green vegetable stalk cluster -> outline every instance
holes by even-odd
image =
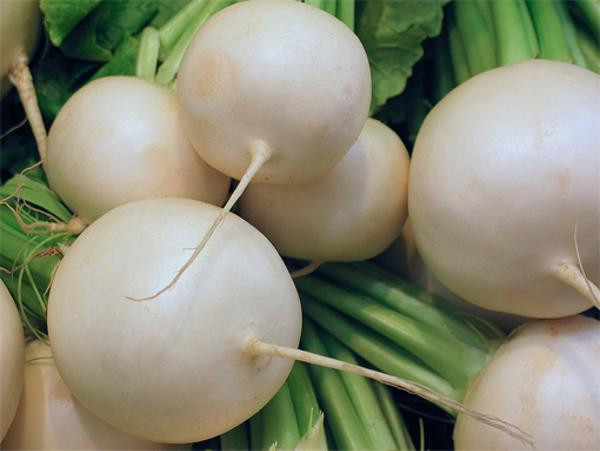
[[[415,450],[402,415],[389,388],[358,376],[312,365],[296,362],[285,384],[267,405],[247,422],[220,437],[221,449],[347,449],[351,450],[382,449]],[[356,357],[348,348],[330,334],[318,328],[312,320],[304,318],[301,346],[305,350],[358,365]]]
[[[467,1],[457,0],[452,3],[446,18],[445,31],[441,39],[447,41],[447,47],[440,43],[434,54],[433,64],[438,75],[435,83],[439,86],[433,100],[437,102],[454,86],[481,72],[497,67],[535,58],[555,60],[574,64],[599,72],[600,68],[600,48],[598,41],[600,30],[600,2],[596,0],[553,1],[523,0],[486,1],[482,0]],[[451,56],[450,61],[446,60],[446,53]],[[453,78],[455,83],[447,81]]]
[[[321,266],[316,275],[305,276],[295,281],[300,292],[305,314],[321,328],[343,343],[362,358],[381,371],[416,382],[457,401],[462,401],[469,383],[487,362],[504,335],[496,326],[478,319],[477,323],[448,309],[442,300],[420,289],[389,274],[369,263],[337,264],[332,263]]]
[[[43,180],[22,174],[17,174],[0,188],[0,277],[14,297],[27,332],[31,335],[39,338],[46,336],[46,311],[48,292],[54,269],[63,254],[75,238],[75,234],[71,233],[67,225],[73,216],[53,192],[49,189]]]

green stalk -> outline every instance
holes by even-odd
[[[539,54],[539,45],[534,25],[525,0],[517,0],[517,5],[518,5],[525,32],[526,32],[528,41],[529,43],[529,47],[534,55],[537,57]]]
[[[159,53],[160,44],[159,31],[152,27],[146,27],[142,33],[140,43],[136,65],[136,76],[149,81],[153,81],[155,76]]]
[[[312,384],[305,364],[300,361],[295,362],[287,381],[291,395],[296,414],[296,418],[298,422],[299,435],[303,436],[313,425],[318,419],[320,411],[315,392]]]
[[[566,40],[563,31],[561,20],[555,5],[555,1],[550,1],[528,0],[527,4],[533,20],[539,44],[540,50],[539,56],[544,59],[571,62],[571,54]]]
[[[36,292],[28,283],[23,283],[21,286],[22,300],[14,299],[14,300],[22,315],[28,317],[29,319],[37,324],[43,325],[45,322],[45,309],[40,306],[39,302],[33,302],[36,298]],[[4,283],[11,294],[17,293],[19,288],[18,279],[10,275],[0,271],[0,278]]]
[[[397,444],[397,448],[403,451],[414,450],[415,448],[403,418],[398,408],[397,407],[390,389],[384,385],[375,383],[373,384],[379,403],[388,423],[392,434]]]
[[[250,449],[250,445],[248,435],[247,424],[244,422],[235,428],[231,430],[220,436],[221,449],[226,450],[246,450]]]
[[[73,217],[71,213],[65,206],[54,192],[44,183],[22,174],[17,174],[0,187],[0,198],[4,198],[12,195],[12,199],[18,198],[45,210],[55,217],[55,220],[66,222]],[[10,203],[11,199],[6,201]]]
[[[597,40],[600,33],[600,0],[574,0],[569,2],[578,15],[586,24]]]
[[[326,12],[332,15],[336,16],[337,5],[337,1],[335,0],[324,0],[323,9]]]
[[[189,25],[177,41],[177,42],[160,67],[158,71],[155,79],[158,84],[164,85],[168,85],[174,80],[186,50],[189,44],[195,35],[198,29],[214,14],[235,2],[235,0],[212,0],[206,4],[206,8],[202,8],[199,15],[195,16],[193,21]]]
[[[495,40],[497,47],[497,62],[500,66],[510,64],[528,59],[535,58],[536,54],[535,50],[531,45],[531,38],[528,33],[526,10],[519,4],[520,0],[503,0],[490,2],[494,26],[495,36]]]
[[[373,447],[355,410],[351,400],[344,386],[339,372],[331,369],[310,365],[309,370],[311,374],[320,400],[327,414],[327,422],[330,427],[337,448],[343,449],[358,450],[372,449]],[[327,355],[326,349],[319,338],[315,327],[310,320],[305,319],[303,326],[301,341],[302,347],[308,351],[322,355]]]
[[[409,354],[390,341],[364,326],[338,313],[331,308],[326,306],[307,295],[301,294],[302,304],[304,313],[328,332],[342,342],[357,354],[377,368],[389,374],[419,383],[439,393],[456,400],[462,400],[463,392],[452,387],[449,382],[431,370],[415,356]]]
[[[496,61],[495,48],[493,38],[493,30],[489,28],[484,17],[479,1],[462,1],[453,2],[454,10],[454,14],[465,52],[466,59],[471,75],[475,75],[482,72],[496,67]]]
[[[373,445],[374,449],[387,450],[391,450],[396,448],[396,444],[383,412],[380,407],[374,390],[370,381],[360,376],[344,372],[340,372],[341,377],[359,418],[362,422],[363,426]],[[356,365],[360,364],[348,349],[337,340],[327,333],[324,332],[319,334],[326,349],[331,357]]]
[[[597,73],[600,73],[600,50],[597,44],[593,40],[585,31],[581,30],[577,30],[577,37],[578,43],[583,54],[585,59],[587,68]]]
[[[290,390],[286,382],[270,401],[259,413],[262,417],[262,445],[261,449],[269,449],[276,444],[276,449],[292,449],[296,447],[300,440],[301,436],[298,429],[298,424]]]
[[[355,0],[338,0],[336,14],[339,20],[346,24],[351,30],[355,31]]]
[[[479,5],[480,11],[485,22],[485,25],[489,31],[492,35],[492,40],[494,35],[493,32],[493,21],[491,9],[489,3],[491,2],[484,0],[477,0],[477,4]]]
[[[65,233],[43,236],[45,235],[30,235],[21,230],[12,212],[5,208],[0,207],[0,240],[0,254],[4,261],[13,263],[5,269],[11,270],[31,259],[28,265],[36,281],[45,289],[48,285],[51,279],[55,267],[61,259],[59,257],[50,255],[36,258],[33,258],[36,254],[47,248],[51,247],[70,236]]]
[[[397,278],[392,279],[388,273],[383,277],[374,275],[374,272],[368,270],[375,265],[363,264],[343,264],[329,263],[320,267],[318,273],[339,286],[346,286],[378,301],[397,312],[413,319],[420,323],[429,326],[438,333],[486,350],[490,348],[490,344],[485,341],[464,322],[452,316],[447,312],[427,302],[432,299],[439,304],[443,302],[420,287]]]
[[[576,29],[564,3],[559,1],[555,3],[555,6],[563,29],[564,37],[569,49],[571,57],[574,63],[582,67],[587,67],[586,64],[585,58],[581,50],[577,40]]]
[[[173,49],[177,41],[194,20],[208,4],[209,0],[192,0],[159,29],[160,48],[160,61],[164,61],[166,57]]]
[[[460,33],[455,22],[451,16],[448,20],[449,25],[448,28],[448,37],[450,54],[452,62],[452,66],[455,80],[456,80],[457,86],[472,77],[469,69],[465,50]]]
[[[320,9],[324,9],[326,0],[304,0],[304,4],[305,2],[306,4]]]
[[[251,450],[257,450],[261,449],[262,443],[262,435],[263,431],[262,420],[262,416],[260,412],[251,417],[249,421],[250,425],[250,434]]]
[[[418,357],[449,381],[456,388],[465,389],[473,376],[478,373],[488,360],[488,354],[481,350],[447,336],[440,335],[432,328],[380,305],[368,298],[360,296],[312,276],[306,276],[296,280],[296,284],[300,291],[343,312],[354,319],[370,327]]]

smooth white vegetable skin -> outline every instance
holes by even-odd
[[[116,206],[135,200],[159,197],[180,197],[196,199],[219,205],[225,200],[230,182],[228,178],[209,166],[194,152],[184,130],[181,113],[175,94],[148,81],[133,77],[116,76],[99,79],[85,86],[72,96],[60,111],[49,132],[47,161],[45,167],[50,185],[73,211],[87,221],[92,221]]]
[[[446,287],[428,270],[415,245],[410,218],[407,218],[401,234],[388,249],[377,257],[378,263],[394,273],[413,282],[427,291],[440,297],[452,304],[456,312],[462,312],[471,313],[491,321],[506,331],[510,331],[530,319],[524,317],[485,309],[475,304],[466,301],[455,294]]]
[[[559,317],[580,312],[592,306],[589,300],[551,274],[560,263],[577,264],[574,241],[576,224],[582,264],[590,280],[596,284],[600,283],[600,216],[597,211],[600,201],[600,77],[592,72],[576,66],[553,61],[531,60],[482,73],[456,88],[435,107],[427,117],[419,133],[412,158],[409,191],[409,211],[417,247],[427,266],[444,285],[463,298],[488,309],[541,318]]]
[[[164,449],[164,445],[141,440],[128,435],[99,420],[75,400],[63,382],[54,364],[50,347],[42,341],[38,340],[28,343],[25,352],[26,365],[24,379],[25,383],[23,396],[16,415],[3,443],[3,448],[9,449]]]
[[[250,161],[249,147],[257,140],[267,143],[274,155],[257,174],[253,181],[264,183],[299,183],[314,179],[328,171],[350,148],[357,138],[366,120],[371,97],[371,80],[367,56],[359,40],[346,25],[331,15],[301,2],[290,0],[251,0],[233,5],[216,14],[200,29],[187,49],[178,74],[177,89],[189,135],[195,149],[208,163],[227,175],[240,179]]]
[[[23,387],[24,359],[25,341],[21,323],[17,309],[11,296],[4,283],[0,280],[0,443],[4,437],[16,413]]]
[[[58,267],[49,299],[48,328],[57,367],[70,390],[81,403],[102,419],[133,435],[157,442],[184,443],[206,439],[227,431],[251,416],[267,403],[285,381],[293,362],[288,359],[263,357],[252,358],[243,349],[248,339],[256,337],[267,342],[294,347],[298,346],[301,324],[301,314],[298,294],[282,260],[264,236],[236,215],[230,213],[201,255],[170,290],[149,301],[131,301],[126,296],[147,296],[162,288],[189,256],[189,249],[206,230],[220,211],[217,207],[186,199],[155,199],[131,203],[114,209],[89,226],[75,242]]]
[[[368,259],[382,252],[399,234],[407,215],[409,158],[407,150],[398,136],[381,122],[369,118],[355,145],[330,171],[314,181],[298,185],[250,185],[240,201],[240,214],[265,234],[281,254],[302,259],[325,261],[351,261]]]
[[[600,384],[598,379],[600,364],[600,321],[576,315],[569,318],[532,322],[517,329],[500,348],[470,387],[464,401],[467,406],[478,411],[494,415],[507,420],[533,435],[535,448],[542,450],[596,450],[600,439]],[[531,449],[528,445],[502,432],[460,414],[454,430],[455,449],[493,449],[500,450]]]
[[[40,14],[38,0],[0,0],[0,95],[4,96],[11,86],[7,76],[9,72],[19,56],[24,54],[31,57],[36,47],[38,41],[40,29]]]

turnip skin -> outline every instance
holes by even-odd
[[[0,280],[0,407],[0,443],[4,437],[16,413],[23,387],[25,341],[21,323],[17,309],[11,296],[4,283]]]
[[[15,418],[3,443],[3,448],[10,449],[164,449],[164,445],[145,441],[129,436],[96,418],[73,398],[61,378],[53,362],[50,347],[40,340],[28,343],[25,352],[25,358],[28,362],[25,367],[25,382],[24,393]]]
[[[282,255],[309,260],[330,261],[352,261],[368,259],[380,253],[398,236],[407,216],[407,203],[409,160],[408,152],[399,137],[390,129],[379,121],[369,119],[354,146],[330,171],[314,181],[299,185],[271,185],[251,184],[240,201],[240,214],[263,233]]]
[[[417,246],[427,266],[442,283],[463,298],[488,309],[541,318],[558,317],[578,313],[590,307],[590,298],[558,278],[555,271],[564,263],[577,267],[574,236],[576,226],[582,264],[591,282],[598,285],[600,272],[599,249],[600,161],[598,125],[600,119],[600,76],[579,67],[554,61],[532,60],[492,70],[474,77],[454,90],[435,107],[424,122],[417,139],[412,159],[409,189],[409,210]]]
[[[73,211],[86,221],[90,222],[109,210],[126,202],[153,197],[186,197],[220,205],[226,197],[230,180],[206,164],[193,150],[184,130],[176,97],[173,93],[150,82],[135,77],[115,76],[96,80],[83,87],[64,105],[50,129],[46,170],[50,185]]]
[[[265,143],[272,155],[253,180],[262,183],[302,183],[324,174],[348,151],[358,136],[366,120],[371,96],[371,78],[366,54],[358,38],[341,21],[318,9],[293,0],[253,0],[233,5],[216,14],[201,28],[188,48],[178,73],[177,89],[190,139],[197,152],[211,165],[229,176],[240,179],[248,167],[251,159],[250,149],[257,141]]]
[[[87,228],[70,249],[58,268],[49,299],[48,327],[57,366],[68,387],[81,403],[102,419],[133,435],[157,442],[184,443],[205,439],[227,431],[257,412],[279,390],[291,368],[292,360],[250,356],[245,350],[246,341],[253,337],[290,347],[298,346],[301,323],[301,313],[298,295],[283,262],[270,243],[255,229],[237,216],[230,214],[196,261],[174,287],[152,301],[136,302],[125,298],[158,289],[189,256],[188,249],[204,232],[220,211],[217,207],[186,199],[156,199],[135,202],[115,208]]]
[[[1,0],[0,5],[0,70],[1,74],[0,89],[0,93],[2,97],[10,89],[11,85],[8,79],[8,74],[12,70],[19,59],[24,55],[30,58],[33,54],[38,43],[40,28],[40,13],[38,1],[34,0]]]
[[[600,322],[590,318],[577,316],[563,319],[532,322],[518,328],[497,351],[492,359],[469,388],[465,403],[468,407],[505,418],[533,435],[536,449],[562,449],[567,450],[582,449],[596,449],[600,440],[600,386],[598,382],[598,370],[600,366]],[[531,449],[527,445],[507,435],[459,414],[454,433],[455,449]]]
[[[394,273],[410,281],[450,303],[457,312],[464,312],[468,314],[474,314],[481,318],[488,319],[506,331],[510,331],[529,320],[528,318],[501,312],[485,309],[475,304],[466,301],[455,294],[446,287],[429,271],[418,252],[414,240],[410,218],[404,224],[400,237],[383,253],[377,257],[378,263]]]

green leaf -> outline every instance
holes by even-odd
[[[66,55],[76,58],[91,61],[109,61],[112,57],[112,51],[121,41],[127,33],[133,35],[137,33],[158,14],[158,3],[153,0],[120,0],[118,1],[104,1],[89,15],[78,24],[64,41],[60,48]]]
[[[44,23],[51,41],[56,46],[60,46],[65,38],[77,24],[93,10],[97,7],[101,0],[40,0],[40,8],[44,15]]]
[[[407,79],[411,75],[413,66],[423,55],[422,43],[426,38],[438,35],[441,30],[443,14],[442,7],[448,0],[433,0],[427,1],[403,0],[386,2],[382,1],[373,1],[365,2],[359,12],[357,28],[357,34],[361,40],[367,52],[371,69],[373,89],[371,113],[379,109],[388,99],[401,93],[405,89]]]
[[[190,0],[156,0],[158,11],[157,15],[155,16],[150,25],[156,28],[159,28],[163,25],[184,6],[189,3]]]
[[[99,62],[85,61],[69,57],[56,48],[51,48],[33,69],[33,73],[41,111],[46,119],[53,120],[62,106],[76,90],[93,79],[111,75],[135,75],[135,66],[140,41],[131,35],[149,23],[159,26],[165,22],[189,0],[133,0],[105,1],[98,6],[99,0],[94,0],[94,9],[90,5],[84,6],[92,0],[42,0],[42,6],[49,31],[54,37],[53,44],[62,43],[67,38],[62,49],[80,58],[90,55],[93,59],[108,60],[101,66]],[[6,169],[8,160],[3,160],[2,171]]]
[[[84,84],[87,80],[97,69],[99,65],[94,63],[70,59],[61,53],[57,48],[53,48],[38,65],[34,68],[33,73],[40,109],[45,117],[52,120],[55,117],[62,106],[76,90]]]
[[[138,39],[126,33],[121,42],[117,47],[114,52],[113,58],[105,64],[91,77],[90,82],[98,78],[115,75],[126,75],[131,76],[135,75],[137,58],[140,42]]]

